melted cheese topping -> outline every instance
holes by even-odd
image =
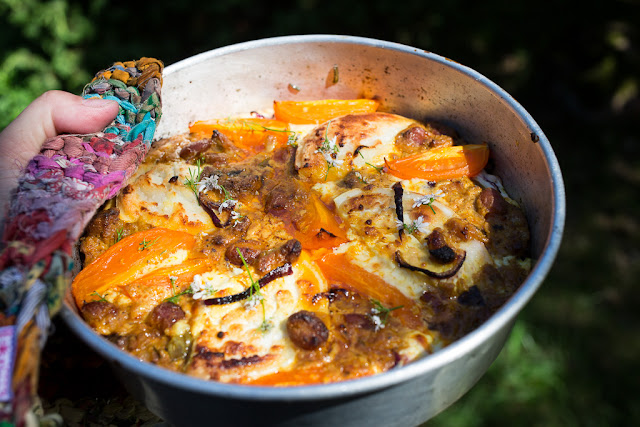
[[[121,219],[126,222],[134,222],[140,219],[154,226],[187,231],[194,233],[211,229],[213,225],[211,219],[200,206],[191,188],[184,184],[185,180],[197,175],[197,168],[183,163],[173,163],[171,164],[145,164],[141,165],[129,182],[128,186],[118,196],[118,204],[121,208]],[[174,183],[170,182],[173,177],[178,177]]]
[[[262,299],[251,299],[225,305],[198,305],[191,319],[191,330],[196,339],[196,345],[211,352],[224,353],[226,361],[239,361],[250,359],[251,370],[244,369],[244,365],[238,364],[240,369],[217,367],[213,369],[204,362],[197,361],[189,368],[189,372],[195,375],[227,382],[241,382],[286,369],[295,361],[295,347],[287,337],[285,325],[289,315],[304,309],[327,313],[328,307],[324,302],[310,303],[314,294],[328,290],[327,284],[315,265],[305,256],[293,267],[294,273],[270,283],[261,290]],[[230,278],[232,284],[226,283],[231,294],[241,291],[250,286],[245,272]]]

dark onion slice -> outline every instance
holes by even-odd
[[[223,228],[224,226],[216,214],[214,210],[214,203],[198,195],[198,200],[200,204],[205,211],[211,218],[214,225],[218,228]]]
[[[243,300],[249,297],[252,293],[252,286],[239,293],[217,298],[212,298],[204,300],[204,305],[225,305]],[[293,273],[292,265],[288,262],[278,267],[265,274],[258,282],[260,288],[264,287],[267,284],[276,279],[289,275]]]
[[[395,209],[398,220],[403,224],[404,224],[403,201],[403,189],[401,181],[397,181],[392,187],[394,191],[394,195]],[[399,229],[399,237],[401,241],[404,233],[404,225]]]
[[[396,251],[395,256],[396,262],[402,267],[414,271],[422,272],[430,277],[440,279],[444,279],[449,278],[455,275],[459,270],[463,264],[466,257],[466,252],[464,251],[456,256],[456,263],[451,269],[441,272],[436,272],[423,268],[411,265],[404,259],[400,253],[400,251]]]

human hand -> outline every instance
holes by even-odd
[[[66,92],[53,90],[46,92],[35,100],[12,122],[0,133],[0,218],[5,214],[5,210],[8,206],[11,192],[17,185],[19,175],[31,158],[39,152],[42,144],[46,139],[64,133],[88,134],[103,130],[108,124],[112,122],[118,113],[118,103],[114,101],[95,98],[87,99]]]

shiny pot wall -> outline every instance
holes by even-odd
[[[271,107],[274,99],[304,99],[374,97],[381,101],[381,109],[418,119],[433,119],[454,127],[470,143],[488,142],[495,159],[496,173],[503,178],[507,192],[524,207],[531,229],[534,267],[526,281],[511,299],[480,328],[442,350],[406,366],[382,374],[347,382],[313,386],[274,388],[223,384],[205,381],[168,371],[135,359],[94,333],[80,318],[71,299],[67,299],[63,317],[74,332],[92,348],[108,360],[129,391],[171,424],[186,426],[214,422],[218,425],[367,425],[408,426],[422,423],[452,404],[473,386],[497,357],[519,312],[534,294],[551,267],[561,240],[565,215],[564,186],[555,156],[547,139],[533,119],[510,95],[475,71],[435,54],[399,44],[347,36],[312,35],[274,38],[233,45],[204,53],[165,67],[163,92],[163,117],[157,132],[157,138],[186,132],[188,124],[195,120],[223,117]]]

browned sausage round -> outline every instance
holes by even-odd
[[[257,258],[256,267],[260,273],[265,273],[272,270],[277,267],[282,265],[286,262],[292,263],[295,262],[301,253],[302,247],[300,242],[295,239],[291,239],[284,244],[279,248],[262,252]]]
[[[165,301],[154,307],[147,318],[147,323],[162,332],[171,327],[176,322],[184,318],[186,313],[176,304],[168,301]]]
[[[324,323],[314,313],[304,310],[302,310],[288,317],[287,324],[287,331],[290,338],[295,345],[306,350],[312,350],[317,348],[328,340],[329,332]]]
[[[441,127],[439,126],[429,124],[425,127],[421,126],[412,126],[400,133],[397,137],[395,143],[396,145],[409,152],[414,152],[420,149],[428,147],[430,148],[444,146],[449,146],[453,145],[453,138],[450,136],[443,133]]]
[[[286,261],[287,262],[292,263],[296,261],[301,254],[302,246],[300,242],[296,239],[289,239],[285,244],[280,247],[279,251]]]
[[[500,215],[506,213],[507,209],[507,203],[499,191],[492,188],[484,188],[480,193],[476,201],[476,210],[485,216],[490,213]]]
[[[437,227],[427,236],[426,240],[429,250],[434,250],[442,247],[447,245],[442,229]]]
[[[81,310],[81,314],[89,325],[93,328],[97,330],[102,334],[108,334],[115,330],[116,322],[118,315],[118,308],[113,304],[106,301],[92,301],[84,305]]]
[[[192,142],[181,149],[179,154],[182,159],[188,160],[192,160],[201,153],[205,151],[211,147],[212,141],[208,139],[203,139],[198,141]]]
[[[255,242],[242,242],[235,244],[233,244],[226,249],[225,254],[225,259],[234,265],[242,267],[244,264],[242,259],[248,264],[251,264],[258,256],[261,252],[259,248],[259,243]],[[242,255],[242,257],[238,254],[238,249]]]

